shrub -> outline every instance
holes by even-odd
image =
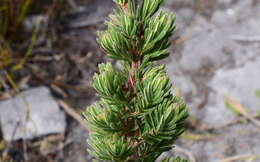
[[[92,84],[101,100],[87,108],[84,114],[90,128],[90,135],[88,142],[91,148],[90,153],[102,160],[119,162],[128,161],[151,162],[156,160],[162,153],[171,149],[175,141],[184,131],[184,121],[188,115],[186,107],[184,103],[180,97],[174,96],[171,92],[171,85],[167,76],[164,65],[154,65],[155,61],[160,60],[168,56],[167,48],[171,45],[169,39],[175,29],[175,14],[167,13],[162,11],[158,12],[160,6],[164,0],[114,0],[116,7],[114,14],[110,16],[110,20],[106,22],[107,30],[98,33],[98,42],[109,57],[120,62],[121,66],[116,67],[109,63],[99,65],[99,73],[94,75]],[[180,158],[166,158],[163,162],[178,162],[182,161]]]

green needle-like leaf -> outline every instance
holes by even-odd
[[[169,39],[175,29],[175,14],[166,13],[162,11],[157,13],[163,0],[113,0],[117,6],[114,12],[106,23],[107,29],[98,33],[98,42],[107,56],[119,62],[121,66],[114,66],[110,63],[103,63],[99,65],[99,73],[94,74],[92,85],[101,99],[97,102],[86,109],[84,115],[90,128],[90,135],[88,142],[90,148],[89,152],[101,160],[119,162],[154,162],[162,153],[171,149],[175,141],[184,131],[184,122],[188,115],[186,107],[182,99],[171,93],[171,84],[164,65],[155,65],[154,62],[163,59],[169,55],[168,48],[171,44]],[[167,158],[162,162],[187,162],[179,158]]]

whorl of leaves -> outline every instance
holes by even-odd
[[[158,13],[159,8],[164,0],[114,0],[117,7],[106,23],[107,27],[106,31],[99,32],[97,41],[108,57],[119,61],[122,66],[116,68],[110,63],[99,65],[99,73],[95,74],[93,80],[92,85],[97,92],[101,100],[87,108],[84,114],[90,128],[90,136],[88,143],[92,149],[88,151],[98,158],[105,161],[126,162],[130,161],[143,162],[153,162],[164,152],[170,150],[175,141],[184,131],[184,121],[188,115],[186,107],[184,103],[180,97],[174,96],[171,92],[171,85],[167,76],[164,65],[156,66],[152,63],[168,56],[167,48],[171,45],[169,39],[175,28],[175,15],[161,11]],[[174,159],[168,158],[162,162],[187,162],[178,158]]]

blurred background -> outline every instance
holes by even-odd
[[[84,109],[98,99],[90,85],[93,74],[97,71],[97,64],[102,62],[109,61],[96,43],[96,31],[105,29],[103,23],[114,6],[111,0],[0,0],[0,162],[89,162],[93,157],[86,152],[87,146],[85,141],[88,136],[87,128],[81,114]],[[172,45],[170,49],[171,54],[169,58],[161,62],[167,64],[167,71],[174,86],[173,90],[176,94],[184,97],[190,112],[190,116],[186,124],[187,130],[176,143],[176,147],[164,155],[172,156],[179,155],[188,159],[192,162],[260,162],[260,156],[260,0],[165,0],[162,10],[177,12],[177,30],[171,39]]]

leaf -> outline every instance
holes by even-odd
[[[260,90],[256,90],[256,92],[255,92],[257,97],[259,97],[260,99]]]
[[[236,116],[240,116],[241,115],[239,111],[235,109],[237,108],[233,107],[235,106],[233,105],[227,101],[225,99],[225,104],[226,108],[227,108],[233,112]]]

